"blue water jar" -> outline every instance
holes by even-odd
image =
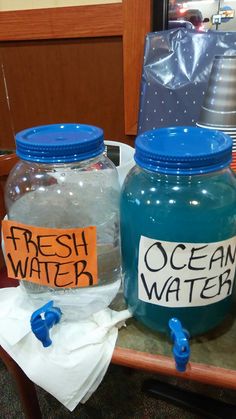
[[[162,332],[167,332],[169,319],[175,317],[180,320],[184,328],[188,330],[191,336],[204,333],[221,323],[230,310],[234,289],[236,246],[236,178],[230,167],[232,148],[232,141],[230,137],[219,131],[203,129],[196,127],[172,127],[148,131],[136,137],[135,150],[136,166],[130,171],[124,183],[121,196],[121,228],[124,290],[125,298],[135,318],[152,329]]]

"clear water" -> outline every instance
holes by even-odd
[[[144,302],[138,299],[138,256],[140,235],[165,241],[199,243],[209,243],[224,240],[236,235],[236,180],[234,174],[229,170],[213,174],[189,177],[164,176],[141,170],[137,166],[130,173],[123,187],[121,199],[121,228],[124,289],[125,297],[129,306],[137,319],[152,329],[163,332],[168,331],[168,320],[174,316],[180,319],[192,336],[206,331],[213,328],[221,322],[229,311],[233,296],[228,297],[217,303],[205,306],[186,308],[169,308]]]
[[[75,184],[55,184],[44,187],[43,186],[37,190],[29,192],[14,202],[9,209],[8,214],[9,219],[15,220],[29,225],[64,229],[74,227],[97,226],[97,244],[98,266],[98,286],[110,284],[116,281],[120,281],[120,267],[121,263],[120,258],[119,219],[118,202],[119,194],[117,190],[109,189],[109,193],[104,192],[99,198],[100,190],[96,182],[96,175],[93,176],[94,182],[90,183],[89,188],[85,192]],[[28,293],[37,295],[46,291],[69,293],[78,293],[80,289],[60,289],[50,288],[26,281],[21,281],[21,284]]]

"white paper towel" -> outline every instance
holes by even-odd
[[[102,381],[111,360],[118,334],[118,329],[131,315],[128,310],[117,312],[107,308],[94,314],[87,319],[79,321],[63,321],[63,315],[60,322],[50,330],[50,336],[52,340],[52,346],[44,348],[31,331],[30,320],[32,313],[32,305],[20,287],[0,289],[0,344],[19,365],[28,377],[35,383],[51,394],[72,412],[79,402],[85,403]]]

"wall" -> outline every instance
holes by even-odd
[[[122,37],[100,37],[69,40],[16,42],[2,43],[0,49],[9,98],[10,112],[8,106],[5,94],[4,79],[0,77],[0,127],[0,148],[9,148],[14,147],[14,133],[26,128],[43,124],[74,122],[86,123],[103,127],[106,139],[124,140],[124,109],[122,43]]]
[[[79,121],[101,126],[105,129],[105,138],[121,140],[132,144],[137,131],[140,80],[143,58],[143,47],[145,35],[151,28],[151,12],[152,0],[124,0],[119,2],[79,7],[51,8],[45,13],[44,9],[10,11],[0,12],[0,116],[0,148],[14,146],[14,133],[27,127],[43,124]],[[5,88],[7,84],[8,95]]]
[[[12,1],[6,0],[0,0],[0,11],[20,10],[33,9],[45,8],[62,7],[68,6],[89,5],[100,4],[117,3],[121,3],[123,0],[40,0],[40,2],[37,0],[10,0]]]
[[[106,139],[119,140],[125,140],[124,124],[123,52],[122,35],[122,3],[112,3],[87,7],[51,8],[46,15],[42,10],[31,10],[7,11],[0,13],[1,20],[2,40],[0,44],[0,59],[1,63],[0,74],[0,148],[14,148],[14,133],[28,127],[44,124],[63,122],[74,122],[89,123],[103,127]],[[17,35],[24,34],[25,27],[29,33],[16,42]],[[36,26],[39,30],[33,42],[32,34]],[[17,30],[16,37],[10,35]],[[61,39],[66,33],[66,39]]]

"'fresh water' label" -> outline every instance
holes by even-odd
[[[96,285],[98,283],[97,264],[96,233],[96,226],[90,226],[80,228],[62,229],[38,227],[27,225],[15,221],[5,220],[2,223],[3,237],[5,248],[5,256],[8,274],[10,278],[21,279],[50,287],[61,288],[76,288]]]
[[[184,243],[170,242],[152,239],[141,235],[139,246],[138,277],[138,298],[143,301],[150,303],[167,307],[184,307],[203,306],[215,303],[226,298],[232,293],[235,274],[236,244],[236,237],[213,243]]]

